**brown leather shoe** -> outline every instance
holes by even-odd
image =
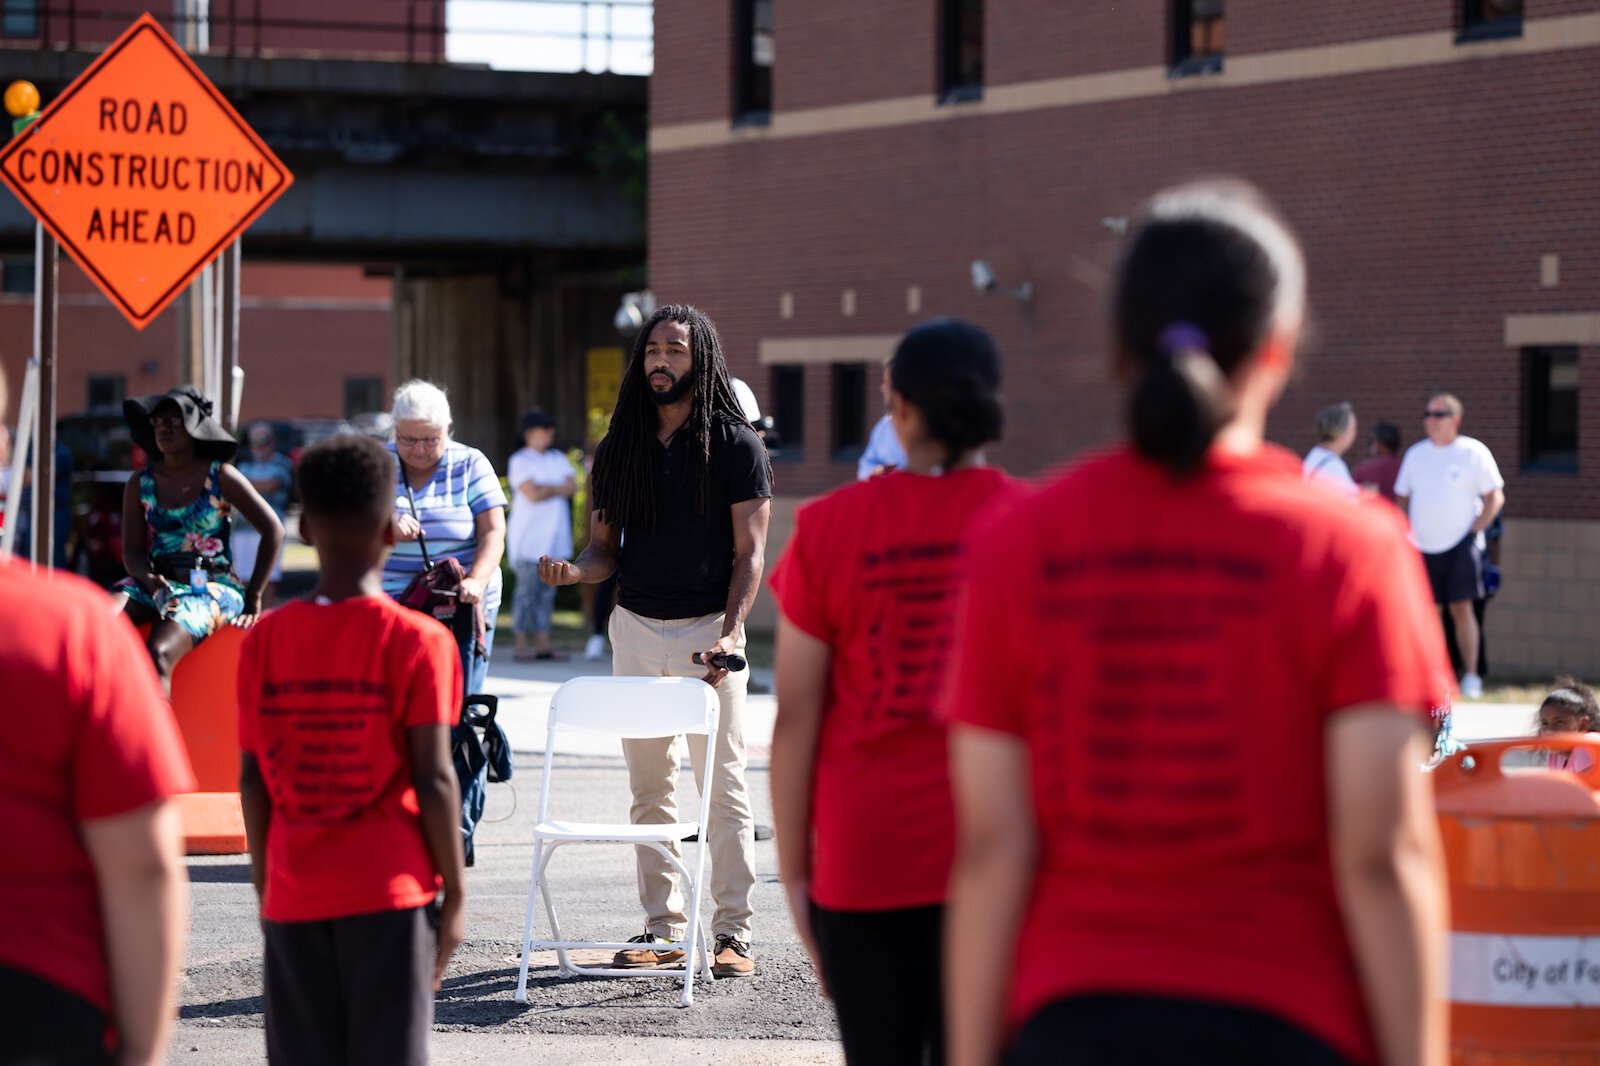
[[[648,932],[631,938],[627,943],[644,945],[657,944],[668,946],[660,948],[645,947],[624,949],[614,955],[613,966],[619,968],[658,968],[682,964],[686,956],[685,950],[673,946],[673,942]]]
[[[713,976],[717,978],[747,977],[754,975],[755,963],[748,943],[735,939],[730,935],[720,934],[716,936],[712,969]]]

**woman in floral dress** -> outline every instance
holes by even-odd
[[[247,629],[260,613],[263,587],[272,567],[255,567],[249,585],[243,587],[234,573],[229,543],[229,510],[236,506],[251,526],[261,532],[260,559],[274,559],[285,534],[273,510],[229,461],[238,449],[235,439],[212,418],[212,402],[191,386],[181,386],[165,393],[126,401],[123,409],[134,441],[151,457],[151,463],[128,480],[123,507],[124,563],[129,575],[113,588],[127,597],[124,610],[135,624],[151,623],[146,644],[161,680],[168,688],[175,664],[196,645],[229,622]]]

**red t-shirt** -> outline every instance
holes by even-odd
[[[811,814],[815,836],[810,891],[818,905],[838,910],[884,910],[943,902],[953,853],[954,822],[947,767],[946,725],[934,715],[952,636],[959,547],[970,519],[981,510],[1005,504],[1022,493],[1022,485],[995,469],[971,468],[934,478],[900,471],[848,486],[800,508],[793,535],[769,581],[785,616],[799,628],[831,646],[830,673],[817,753]]]
[[[240,748],[257,759],[272,805],[266,852],[267,877],[261,915],[276,922],[311,921],[423,906],[435,899],[440,880],[423,834],[408,747],[408,729],[457,722],[463,683],[456,645],[449,631],[435,620],[382,597],[360,597],[331,603],[293,602],[262,618],[244,642],[239,672]]]
[[[1278,1015],[1360,1062],[1375,1062],[1376,1052],[1335,892],[1327,824],[1324,731],[1330,714],[1368,701],[1391,701],[1422,716],[1449,686],[1450,669],[1421,564],[1395,508],[1375,500],[1351,500],[1302,481],[1299,458],[1270,445],[1245,458],[1213,451],[1197,476],[1181,482],[1126,449],[1088,459],[979,529],[970,545],[983,575],[964,588],[946,708],[954,720],[1021,736],[1030,747],[1031,789],[1040,842],[1034,885],[1015,952],[1009,1016],[1015,1025],[1056,999],[1091,993],[1153,994],[1243,1005]]]
[[[1380,494],[1391,502],[1395,500],[1394,486],[1402,461],[1399,456],[1379,455],[1364,460],[1352,470],[1352,478],[1358,486],[1368,484],[1375,484]]]
[[[69,574],[55,573],[48,580],[8,556],[0,556],[0,725],[0,954],[0,965],[31,973],[110,1012],[111,1000],[97,879],[79,833],[82,822],[126,814],[159,800],[194,789],[195,781],[183,741],[144,647],[128,622],[114,611],[104,591]]]

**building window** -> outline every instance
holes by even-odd
[[[1224,44],[1224,0],[1174,0],[1173,17],[1173,62],[1171,74],[1175,77],[1221,72],[1223,66]]]
[[[867,364],[834,364],[832,368],[833,460],[837,462],[853,462],[859,458],[865,446],[868,432],[867,415]]]
[[[382,411],[384,407],[384,398],[383,379],[376,377],[349,377],[345,379],[344,392],[344,410],[346,419],[359,415]]]
[[[34,262],[31,257],[7,257],[0,260],[0,292],[11,295],[32,295],[35,290],[35,275]]]
[[[769,123],[772,109],[772,74],[774,57],[773,0],[735,0],[734,40],[735,58],[735,94],[734,109],[735,123],[742,125],[764,125]]]
[[[1575,346],[1527,348],[1523,350],[1525,389],[1523,407],[1526,431],[1525,469],[1568,472],[1577,471],[1579,411],[1579,380],[1578,351]]]
[[[1468,41],[1522,36],[1524,0],[1463,0],[1463,8],[1460,40]]]
[[[0,0],[0,36],[11,38],[37,38],[40,32],[38,0]]]
[[[92,375],[87,378],[87,407],[91,409],[109,407],[120,409],[126,395],[126,375]]]
[[[950,103],[980,99],[982,95],[984,42],[984,0],[942,0],[940,35],[940,102]]]
[[[797,459],[801,457],[804,443],[804,409],[805,367],[800,365],[772,366],[770,379],[774,428],[777,439],[776,445],[770,433],[768,439],[769,450],[774,458]]]

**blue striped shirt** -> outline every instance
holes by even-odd
[[[501,484],[488,459],[476,449],[450,441],[427,486],[413,490],[416,512],[425,536],[429,559],[436,560],[453,555],[470,571],[476,556],[476,516],[491,509],[508,505]],[[423,567],[421,543],[415,540],[398,542],[387,559],[383,573],[383,590],[391,596],[398,595]],[[397,456],[396,509],[397,514],[411,514],[411,503],[407,497],[404,469]],[[501,579],[498,567],[489,579],[485,592],[485,610],[494,610],[501,600]],[[394,444],[387,445],[389,452],[395,453]]]

